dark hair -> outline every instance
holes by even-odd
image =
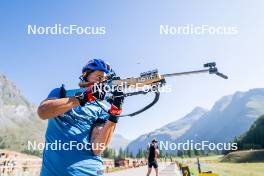
[[[153,143],[157,142],[155,143],[159,142],[155,139],[154,140],[153,138],[152,143]]]

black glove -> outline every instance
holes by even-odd
[[[124,100],[124,94],[123,92],[119,90],[115,90],[113,93],[112,91],[113,97],[111,104],[115,106],[119,109],[122,109],[122,107]]]
[[[124,93],[122,91],[114,90],[116,91],[112,92],[113,96],[113,99],[110,100],[111,105],[111,109],[110,107],[109,112],[110,116],[108,120],[112,122],[117,123],[119,118],[117,115],[120,115],[122,111],[122,107],[124,100],[124,95],[123,97]]]
[[[80,105],[83,106],[88,102],[92,102],[96,100],[104,100],[106,93],[105,91],[106,83],[101,83],[95,84],[93,83],[89,85],[86,91],[79,95],[74,96],[79,100]]]

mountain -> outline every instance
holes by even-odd
[[[157,138],[159,140],[173,142],[185,142],[188,140],[200,141],[204,140],[217,143],[218,142],[227,142],[232,141],[235,137],[240,135],[249,129],[252,124],[260,115],[264,114],[264,89],[259,88],[257,89],[252,89],[246,92],[236,92],[235,94],[222,97],[222,98],[215,103],[211,110],[207,112],[201,108],[197,108],[187,115],[181,119],[170,123],[162,127],[147,134],[142,135],[136,139],[129,143],[128,147],[133,150],[134,155],[138,150],[140,148],[146,148],[146,144],[153,138]]]
[[[130,141],[121,135],[119,134],[114,134],[112,139],[109,145],[109,148],[111,148],[115,150],[116,151],[118,151],[120,148],[125,149]]]
[[[36,107],[27,101],[25,97],[24,97],[13,83],[7,79],[4,75],[0,75],[0,148],[7,148],[13,150],[20,151],[24,151],[27,149],[28,141],[44,142],[44,135],[46,126],[46,122],[39,119],[36,112]]]
[[[146,148],[147,144],[154,138],[155,138],[159,141],[173,141],[177,139],[183,135],[184,134],[191,128],[192,124],[199,120],[199,119],[208,112],[204,109],[200,107],[196,107],[188,114],[182,118],[180,119],[170,123],[152,132],[142,135],[128,144],[129,150],[130,150],[135,154],[137,153],[140,148]]]
[[[249,129],[252,124],[260,115],[264,114],[264,89],[252,89],[246,92],[237,92],[232,95],[226,96],[222,98],[214,104],[213,108],[204,116],[195,123],[192,126],[178,141],[184,141],[192,139],[195,141],[200,141],[205,140],[216,143],[219,142],[227,142],[232,141],[235,137],[240,135]]]

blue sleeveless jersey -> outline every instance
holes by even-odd
[[[48,126],[46,131],[45,140],[45,147],[43,153],[43,159],[41,172],[41,176],[103,176],[103,162],[100,156],[94,155],[91,148],[90,141],[91,134],[93,127],[93,125],[98,118],[105,120],[109,119],[109,115],[102,110],[102,108],[95,103],[86,103],[86,105],[82,107],[80,106],[75,107],[63,114],[53,118],[48,119]],[[60,89],[56,88],[49,94],[48,99],[52,99],[59,98],[59,93]]]

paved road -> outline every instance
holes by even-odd
[[[179,172],[178,168],[175,163],[168,165],[166,168],[160,171],[160,176],[181,176],[180,172]]]
[[[145,166],[143,167],[135,168],[119,171],[107,174],[104,175],[106,176],[145,176],[147,172],[147,166]],[[167,163],[168,164],[159,164],[160,174],[160,176],[181,176],[180,173],[176,167],[176,165],[175,164],[171,164]],[[152,168],[152,172],[150,176],[155,176],[155,172]]]

